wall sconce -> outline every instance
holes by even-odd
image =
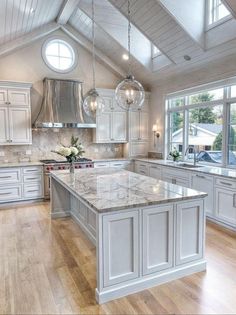
[[[158,129],[156,124],[154,124],[152,128],[154,140],[154,148],[156,145],[156,137],[158,139],[160,137],[160,133],[156,130]]]

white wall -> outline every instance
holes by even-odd
[[[42,81],[44,77],[72,79],[77,79],[84,82],[84,94],[92,87],[92,55],[86,50],[71,39],[63,31],[56,31],[54,33],[35,42],[29,46],[18,50],[6,56],[0,58],[0,80],[31,82],[33,85],[31,96],[32,104],[32,120],[33,122],[40,108],[42,100],[43,86]],[[52,131],[44,132],[43,131],[33,132],[33,146],[17,146],[7,147],[9,146],[0,147],[0,151],[5,151],[5,159],[12,161],[17,160],[17,152],[23,152],[28,149],[32,149],[32,160],[43,158],[52,157],[51,151],[62,141],[66,144],[70,141],[71,134],[78,136],[84,145],[87,152],[87,156],[96,158],[105,157],[120,157],[122,154],[122,146],[118,144],[116,145],[96,145],[92,143],[92,130],[84,129],[75,129],[65,130],[61,129],[59,133],[53,133]],[[78,63],[75,69],[71,72],[67,74],[58,74],[47,67],[41,56],[41,49],[44,42],[47,38],[57,35],[62,36],[78,51]],[[97,62],[96,65],[96,75],[97,87],[104,88],[115,88],[120,79],[107,68],[103,65]]]
[[[91,88],[92,82],[92,55],[86,50],[71,39],[63,31],[57,31],[43,38],[30,45],[11,54],[0,58],[0,80],[24,81],[33,83],[32,96],[32,117],[34,118],[37,113],[42,100],[42,81],[44,77],[72,79],[77,79],[84,82],[84,90],[85,92]],[[67,74],[60,74],[53,71],[46,66],[41,56],[41,49],[44,42],[48,37],[52,37],[58,35],[63,37],[78,51],[78,63],[76,68],[71,72]],[[115,88],[119,80],[120,79],[116,76],[103,65],[97,62],[96,65],[96,75],[97,87],[106,88]]]
[[[150,142],[149,147],[150,151],[154,151],[164,153],[165,135],[165,99],[167,94],[175,92],[196,86],[231,77],[236,76],[236,55],[231,55],[231,56],[223,60],[211,63],[206,67],[202,68],[198,70],[176,76],[156,86],[154,84],[151,90],[150,115]],[[153,135],[151,129],[153,124],[157,124],[161,135],[157,141],[157,145],[154,149],[153,142]]]

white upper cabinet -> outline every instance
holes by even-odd
[[[32,142],[31,117],[30,98],[30,84],[7,82],[0,82],[0,145],[17,145],[31,144]]]
[[[131,111],[130,114],[130,120],[129,118],[130,126],[130,141],[148,141],[149,136],[148,133],[148,113],[141,110],[137,110],[139,111]]]
[[[94,131],[93,138],[94,142],[99,143],[123,143],[127,142],[127,112],[122,110],[117,104],[115,100],[114,91],[109,93],[112,95],[103,95],[102,90],[98,90],[104,101],[105,106],[104,107],[104,112],[97,112],[96,123],[97,127]]]
[[[12,106],[9,110],[9,120],[10,142],[16,144],[31,143],[31,135],[30,116],[30,109],[28,108],[23,108],[25,107],[20,108],[17,106]]]
[[[25,90],[9,89],[8,92],[8,99],[9,105],[26,106],[30,105],[29,104],[29,92]]]
[[[114,111],[112,114],[112,138],[113,142],[115,140],[121,142],[126,142],[127,140],[127,113],[125,112],[118,112]]]
[[[6,89],[1,89],[0,87],[0,105],[6,105],[8,104],[7,91]]]

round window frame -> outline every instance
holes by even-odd
[[[55,37],[51,37],[49,38],[43,43],[42,48],[42,58],[47,67],[51,69],[53,71],[59,73],[68,73],[74,70],[77,65],[78,61],[78,56],[76,48],[64,38],[57,36]],[[47,45],[52,42],[54,42],[55,41],[59,41],[63,42],[72,52],[73,54],[73,62],[69,69],[63,70],[58,69],[54,67],[53,67],[47,59],[46,52]]]

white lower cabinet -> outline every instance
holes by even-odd
[[[209,195],[205,198],[205,209],[207,214],[214,215],[214,178],[209,175],[197,174],[193,174],[191,178],[191,188],[200,191],[205,192]]]
[[[0,203],[4,203],[8,202],[19,201],[34,199],[40,199],[44,197],[43,172],[42,166],[34,166],[32,167],[30,166],[28,167],[1,168],[0,169]]]
[[[151,165],[150,163],[149,170],[149,176],[159,180],[163,179],[162,178],[162,169],[161,167],[156,165]]]
[[[233,224],[235,227],[236,223],[236,192],[235,190],[231,190],[223,187],[216,187],[215,192],[216,213],[216,216],[220,219],[227,223]]]
[[[141,175],[149,176],[149,164],[144,162],[136,161],[135,162],[135,172]]]
[[[189,173],[188,172],[184,172],[180,170],[167,168],[168,167],[164,167],[162,173],[162,180],[167,182],[185,187],[190,187],[189,177]]]
[[[96,243],[96,221],[97,219],[96,214],[93,210],[89,208],[82,202],[72,195],[70,196],[71,210],[71,214],[82,227],[89,236],[91,240],[95,245]]]
[[[173,266],[173,258],[172,251],[173,253],[174,231],[173,232],[174,223],[173,206],[159,206],[143,210],[143,274],[145,275],[160,271],[169,268]]]
[[[104,287],[117,284],[121,282],[137,278],[139,275],[139,254],[140,256],[139,247],[139,210],[109,215],[105,215],[103,218],[103,238],[104,242],[103,246],[104,252]]]
[[[176,238],[176,265],[184,264],[203,257],[203,252],[204,250],[203,245],[204,241],[203,238],[203,234],[204,224],[203,226],[204,218],[204,212],[203,203],[197,201],[193,201],[177,205]]]
[[[21,199],[22,197],[22,189],[21,185],[14,185],[10,186],[5,186],[1,187],[0,185],[0,203],[9,202]]]

